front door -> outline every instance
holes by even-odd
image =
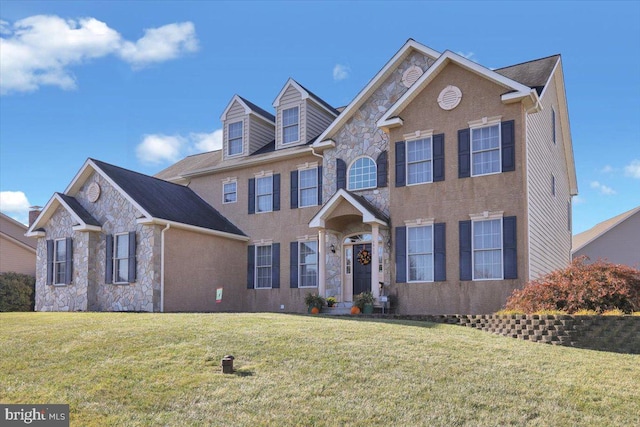
[[[353,253],[354,257],[353,266],[353,295],[356,295],[366,291],[371,291],[371,244],[358,244],[353,246]]]

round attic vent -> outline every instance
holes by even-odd
[[[98,183],[94,182],[89,185],[87,192],[87,196],[88,200],[92,203],[94,203],[99,199],[101,191],[101,189]]]
[[[414,65],[408,68],[403,74],[402,83],[408,88],[414,84],[420,77],[423,73],[423,70],[419,67]]]
[[[445,110],[451,110],[458,106],[462,98],[462,94],[459,88],[455,86],[449,85],[441,91],[438,97],[438,103],[441,108]]]

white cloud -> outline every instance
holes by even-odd
[[[608,165],[606,165],[599,171],[604,174],[609,174],[614,172],[615,170],[612,166]]]
[[[333,77],[334,81],[339,81],[344,80],[348,78],[351,70],[348,66],[340,64],[336,64],[333,69]]]
[[[611,195],[616,194],[616,191],[609,187],[597,181],[593,181],[590,185],[592,189],[598,190],[601,194],[606,195]]]
[[[469,52],[465,53],[461,51],[458,51],[457,54],[463,57],[472,61],[477,62],[477,59],[474,59],[475,53],[473,52]]]
[[[142,142],[137,146],[136,151],[137,156],[140,161],[145,164],[160,164],[166,162],[174,162],[180,159],[182,148],[185,144],[184,138],[177,136],[170,136],[159,134],[153,135],[145,135]]]
[[[94,59],[114,54],[131,64],[134,69],[149,64],[173,59],[185,52],[194,52],[198,45],[193,24],[189,22],[170,24],[154,29],[146,29],[143,37],[135,42],[125,41],[117,31],[95,18],[65,19],[52,15],[36,15],[11,23],[0,21],[0,87],[0,93],[5,94],[12,92],[31,92],[44,85],[51,85],[67,90],[76,88],[76,80],[70,68]]]
[[[183,23],[171,24],[153,29],[146,29],[144,36],[134,43],[127,41],[123,42],[119,52],[119,56],[137,68],[153,63],[160,62],[176,58],[184,52],[195,52],[198,48],[198,41],[195,34],[195,28],[192,22],[185,22]]]
[[[0,191],[0,211],[22,223],[28,223],[28,212],[31,205],[29,202],[25,193],[21,191]]]
[[[142,141],[136,148],[136,153],[138,158],[143,164],[154,165],[175,162],[187,155],[217,150],[222,148],[222,128],[209,133],[190,133],[187,137],[179,135],[172,136],[160,134],[155,134],[145,135]]]
[[[573,204],[576,205],[582,204],[586,202],[586,198],[585,200],[582,196],[575,195],[577,196],[573,196],[572,201]]]
[[[625,176],[631,177],[636,179],[640,179],[640,159],[636,159],[631,161],[631,163],[624,168],[625,172]]]

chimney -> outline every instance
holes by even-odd
[[[37,218],[40,214],[42,210],[42,206],[31,206],[29,212],[29,227],[31,227]]]

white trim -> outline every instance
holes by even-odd
[[[377,127],[387,127],[391,124],[387,122],[390,118],[398,115],[450,62],[454,63],[491,81],[514,91],[502,95],[501,99],[503,103],[514,102],[528,98],[532,98],[531,101],[535,106],[538,100],[537,93],[532,94],[532,89],[515,81],[501,75],[472,61],[448,50],[443,53],[429,69],[393,104],[377,122]]]
[[[418,219],[409,220],[405,220],[404,222],[405,226],[410,227],[415,226],[432,225],[436,222],[434,218],[416,218]]]
[[[298,171],[303,170],[317,168],[319,165],[317,161],[315,162],[305,162],[304,164],[300,164],[296,166],[296,167]]]
[[[494,219],[503,218],[504,214],[504,211],[486,211],[479,213],[469,214],[469,216],[472,221],[479,220],[489,220]]]
[[[226,124],[226,140],[226,144],[223,144],[225,149],[223,152],[223,157],[226,159],[238,157],[243,156],[245,152],[245,127],[244,118],[240,118],[242,119],[232,122]],[[230,154],[229,152],[231,139],[230,136],[230,126],[239,123],[242,125],[241,130],[241,138],[232,138],[235,140],[241,139],[241,151],[238,153]]]
[[[37,238],[46,237],[46,232],[44,231],[31,231],[33,232],[29,232],[25,233],[25,236],[28,237],[33,237]]]
[[[72,227],[73,232],[74,231],[78,231],[85,232],[83,231],[92,232],[98,232],[102,231],[102,227],[100,226],[88,225],[84,224],[86,225],[77,225]]]
[[[58,253],[58,243],[62,241],[65,243],[64,248],[65,252],[65,256],[63,274],[65,280],[66,278],[66,264],[74,259],[70,260],[66,259],[67,248],[66,243],[66,238],[60,238],[54,239],[53,252],[52,281],[52,286],[64,286],[68,284],[61,282],[63,283],[57,282],[57,277],[59,272],[58,269],[58,265],[63,263],[58,261],[57,257]]]
[[[385,132],[388,133],[390,129],[403,126],[404,122],[403,119],[398,116],[386,120],[384,124],[384,125],[379,127]]]
[[[525,141],[525,154],[526,174],[524,177],[526,188],[526,202],[527,216],[525,222],[526,226],[527,246],[527,274],[528,280],[532,280],[532,273],[531,268],[532,264],[531,251],[531,209],[531,187],[530,178],[531,174],[530,163],[530,157],[531,143],[528,130],[529,128],[529,114],[525,114],[525,123],[526,129],[524,133]]]
[[[273,239],[261,239],[259,240],[255,240],[251,241],[252,246],[253,245],[262,246],[272,245],[274,243]]]
[[[306,100],[310,100],[314,102],[317,106],[331,114],[333,117],[337,117],[336,112],[329,109],[323,104],[319,102],[306,90],[297,82],[292,78],[290,77],[285,84],[271,105],[277,109],[280,105],[280,100],[290,85],[292,86],[300,93],[302,101]]]
[[[504,239],[503,222],[503,218],[501,215],[499,218],[495,217],[487,217],[472,219],[471,226],[471,248],[472,258],[471,262],[472,272],[472,281],[481,281],[504,280]],[[496,278],[475,278],[475,255],[476,251],[474,247],[474,234],[475,223],[480,222],[484,222],[493,221],[498,219],[500,223],[499,232],[500,230],[500,258],[501,262],[500,277]],[[493,250],[497,250],[495,249],[484,250],[484,251]]]
[[[319,240],[319,236],[316,234],[314,235],[310,235],[298,236],[297,235],[296,240],[300,242],[307,241]]]
[[[414,132],[405,134],[403,134],[403,138],[406,142],[414,140],[425,139],[428,137],[432,137],[434,132],[433,128],[428,130],[418,130]]]
[[[386,227],[389,225],[384,221],[377,218],[357,200],[352,197],[353,196],[343,189],[339,189],[310,221],[308,226],[311,228],[325,228],[325,224],[326,218],[330,216],[333,211],[339,205],[340,199],[344,199],[359,211],[363,217],[363,223],[369,224],[376,223]],[[355,233],[359,235],[363,233]]]
[[[366,190],[373,189],[377,188],[377,164],[374,159],[367,155],[362,155],[357,157],[352,161],[350,163],[347,168],[346,172],[347,178],[347,189],[350,191],[361,191]],[[350,173],[351,169],[355,163],[359,160],[365,158],[366,158],[372,161],[372,162],[375,167],[375,182],[373,186],[367,187],[358,188],[356,189],[350,188],[351,181],[350,177]]]
[[[433,222],[429,224],[427,223],[421,224],[407,225],[406,237],[405,258],[406,260],[405,271],[407,283],[431,283],[435,282],[435,243],[434,226]],[[409,259],[410,255],[409,250],[409,229],[414,228],[421,228],[424,227],[431,227],[431,252],[430,252],[432,260],[431,279],[429,280],[410,280],[409,267]],[[428,253],[422,254],[427,255]]]
[[[298,181],[297,185],[298,199],[298,208],[304,208],[309,207],[318,206],[318,193],[320,189],[320,185],[318,177],[318,169],[317,162],[315,162],[316,166],[306,168],[302,169],[298,167],[298,172],[297,177]],[[315,188],[316,190],[316,195],[314,203],[306,205],[302,205],[302,191],[303,189],[301,183],[301,173],[307,171],[315,171],[316,183]],[[310,189],[315,187],[308,187],[306,189]]]
[[[297,272],[298,288],[305,289],[319,288],[319,275],[320,253],[319,255],[320,244],[317,239],[310,239],[306,240],[297,240],[298,247],[297,268]],[[300,259],[301,245],[308,242],[316,242],[316,286],[302,286],[301,265]],[[303,265],[308,265],[307,263]]]
[[[244,110],[244,114],[247,115],[252,114],[266,121],[267,123],[275,125],[275,121],[272,120],[253,110],[236,94],[232,98],[223,112],[220,118],[221,121],[226,121],[226,116],[231,108],[234,102],[237,101],[242,106]]]
[[[274,212],[274,185],[273,176],[274,176],[272,171],[262,171],[255,175],[254,202],[255,209],[254,214],[260,214],[265,213]],[[270,177],[271,183],[271,189],[270,193],[258,194],[258,180],[266,179]],[[258,197],[266,197],[267,195],[270,196],[271,202],[271,209],[262,211],[263,210],[258,210]]]
[[[158,218],[141,218],[135,221],[136,223],[142,225],[170,225],[174,228],[181,229],[198,233],[226,238],[247,242],[251,239],[247,236],[240,235],[206,228]]]
[[[282,115],[281,122],[281,146],[289,146],[294,145],[301,142],[301,106],[297,105],[291,107],[282,109],[281,114]],[[293,109],[297,109],[298,114],[297,121],[295,125],[290,125],[284,126],[284,112]],[[285,142],[284,139],[285,133],[285,129],[293,126],[297,126],[298,130],[297,131],[297,139],[293,141]]]
[[[486,117],[481,120],[487,119],[487,124],[475,125],[474,127],[470,127],[469,137],[470,163],[470,177],[474,177],[492,175],[502,173],[502,129],[501,122],[497,122],[494,120],[490,121]],[[498,147],[496,148],[477,150],[474,153],[473,146],[473,132],[482,129],[492,127],[497,126],[498,130]],[[498,170],[491,172],[474,174],[473,162],[474,158],[474,154],[477,154],[485,152],[492,152],[498,150]],[[497,119],[495,117],[491,119]]]
[[[495,116],[491,117],[483,117],[480,119],[467,122],[470,129],[474,129],[492,126],[497,124],[501,124],[502,120],[502,116]]]
[[[172,224],[167,223],[165,228],[161,232],[161,280],[160,306],[160,312],[164,312],[164,307],[165,271],[165,232],[169,230]]]
[[[128,280],[129,271],[128,270],[128,258],[130,257],[129,250],[129,232],[124,232],[120,233],[113,233],[112,259],[113,267],[112,265],[113,279],[113,285],[120,285],[131,284]],[[118,277],[117,268],[117,263],[118,259],[116,256],[117,250],[118,237],[126,236],[127,242],[127,258],[119,258],[121,260],[127,260],[127,279],[124,281],[117,281],[117,275]]]
[[[439,58],[440,53],[411,39],[409,39],[357,95],[344,109],[340,114],[317,139],[313,146],[317,148],[323,147],[326,140],[330,139],[348,120],[386,79],[409,54],[410,50],[414,50],[433,59]],[[416,86],[415,82],[412,87]]]
[[[237,179],[230,179],[228,178],[222,181],[222,204],[232,204],[237,202],[238,198],[238,190]],[[225,190],[225,186],[230,184],[235,184],[235,200],[231,201],[226,201],[225,199],[225,195],[228,194]]]
[[[265,243],[263,244],[258,244],[254,245],[254,283],[253,290],[266,289],[273,289],[273,243]],[[258,256],[257,252],[259,247],[269,247],[271,252],[270,256],[271,260],[270,267],[269,265],[270,271],[269,280],[270,286],[266,287],[258,287],[257,284],[258,279],[257,274],[258,270],[258,266],[257,262]],[[266,266],[261,266],[262,268],[266,268]]]
[[[55,212],[58,206],[62,206],[71,216],[78,225],[71,227],[75,231],[101,231],[103,227],[99,226],[91,225],[86,224],[64,200],[60,195],[60,193],[54,193],[54,194],[44,207],[41,212],[25,234],[28,237],[44,237],[43,235],[35,234],[35,230],[43,226],[40,224],[47,222]]]
[[[428,136],[424,136],[416,139],[412,139],[405,141],[405,148],[406,152],[405,157],[405,184],[407,187],[432,183],[434,182],[433,178],[434,170],[433,147],[433,137],[432,133]],[[431,156],[429,160],[422,160],[418,162],[412,162],[411,164],[426,162],[428,161],[430,164],[431,179],[427,181],[422,181],[413,183],[409,183],[409,161],[408,150],[409,143],[410,143],[419,141],[429,139],[430,143],[430,150]],[[424,135],[427,135],[429,131],[425,131]],[[417,131],[415,134],[422,133],[421,131]]]

